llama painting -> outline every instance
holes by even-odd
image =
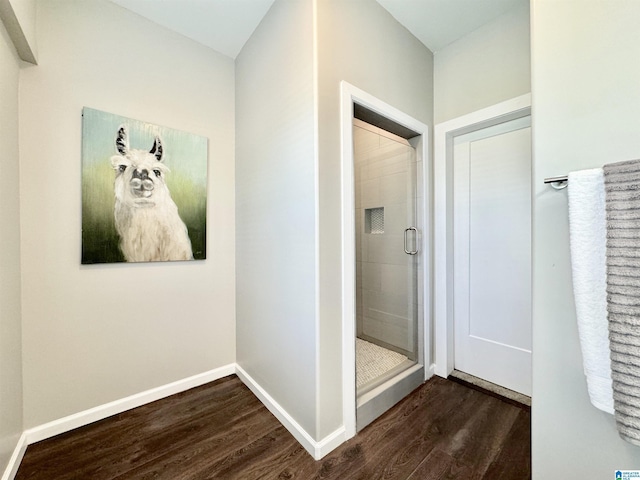
[[[206,138],[86,108],[83,111],[83,198],[82,263],[178,261],[206,258],[206,199],[207,143]]]
[[[178,209],[171,197],[164,179],[169,170],[162,162],[163,148],[160,138],[156,136],[150,151],[130,149],[125,125],[118,129],[116,140],[118,155],[111,156],[111,162],[115,172],[115,226],[120,238],[120,248],[127,262],[165,261],[176,260],[191,260],[193,256],[187,228],[178,213]]]

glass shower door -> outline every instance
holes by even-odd
[[[416,152],[409,142],[363,122],[355,121],[354,126],[354,155],[356,222],[356,330],[357,392],[359,397],[373,390],[418,362],[418,287],[419,231],[417,227],[417,173]]]

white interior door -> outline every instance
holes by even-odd
[[[454,166],[454,363],[456,369],[527,395],[531,394],[531,140],[530,117],[526,117],[472,132],[455,138],[453,154]]]

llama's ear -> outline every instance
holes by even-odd
[[[116,138],[116,147],[119,154],[124,156],[128,154],[129,148],[128,136],[126,131],[125,126],[120,126]]]
[[[163,147],[160,138],[156,136],[154,142],[154,143],[150,151],[150,153],[155,155],[157,161],[162,161],[163,151]]]

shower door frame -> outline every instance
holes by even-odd
[[[411,143],[416,151],[416,162],[422,162],[423,168],[418,172],[416,181],[421,185],[421,198],[422,204],[418,205],[416,216],[421,231],[419,249],[422,254],[419,265],[418,280],[419,295],[422,295],[422,308],[418,314],[419,337],[418,364],[424,366],[424,381],[434,375],[434,369],[431,350],[431,265],[432,261],[431,238],[431,161],[429,153],[429,127],[410,116],[347,82],[341,81],[341,142],[342,244],[342,368],[343,420],[346,440],[356,435],[356,410],[357,406],[355,368],[356,311],[355,298],[356,294],[355,277],[356,264],[355,241],[354,163],[353,132],[354,104],[358,104],[418,133]]]

